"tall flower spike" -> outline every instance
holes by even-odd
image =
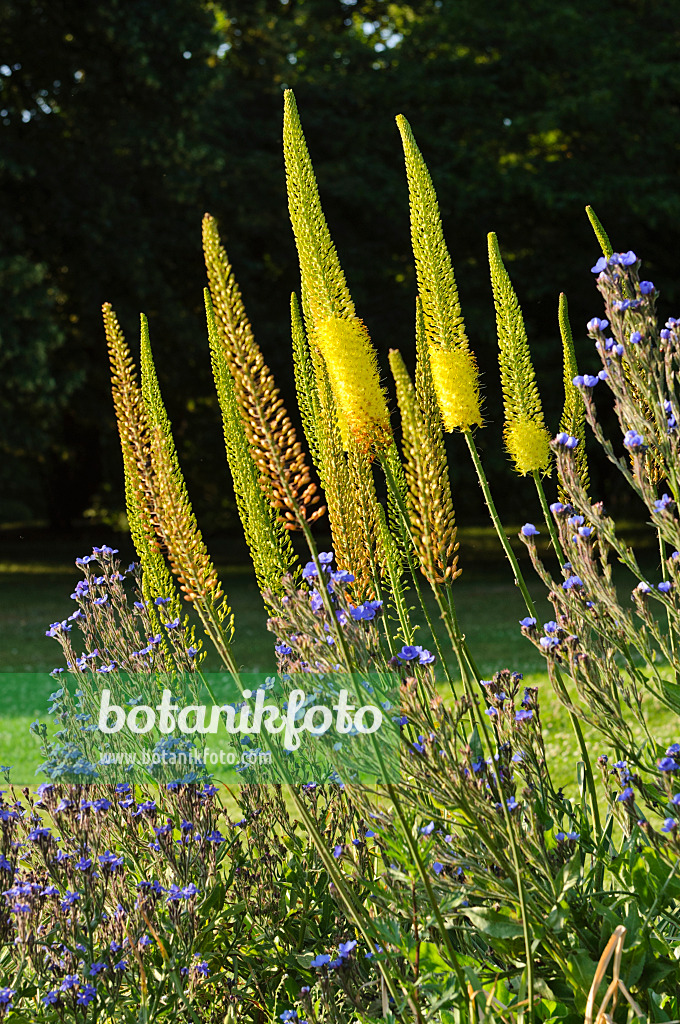
[[[502,261],[496,236],[491,232],[488,236],[489,260],[496,315],[499,350],[499,362],[505,414],[504,436],[507,449],[518,473],[523,476],[535,472],[548,473],[551,461],[550,436],[545,425],[540,397],[535,378],[524,322],[518,300]]]
[[[220,346],[233,381],[243,423],[263,491],[276,509],[282,525],[289,530],[300,529],[301,521],[312,522],[324,515],[325,507],[318,505],[319,497],[302,449],[270,372],[254,339],[251,326],[246,316],[241,296],[225,251],[220,242],[215,220],[207,213],[203,220],[203,238],[205,258]]]
[[[585,448],[585,405],[579,389],[574,385],[573,380],[578,374],[573,338],[568,315],[568,307],[566,295],[562,292],[559,298],[558,319],[563,348],[563,376],[565,396],[564,406],[560,426],[560,431],[578,439],[579,444],[576,450],[576,459],[581,482],[587,494],[589,484],[589,477],[587,459]]]
[[[145,574],[144,591],[148,599],[158,596],[174,597],[175,589],[162,553],[166,553],[186,599],[194,603],[205,626],[227,664],[233,666],[228,638],[221,624],[230,612],[226,601],[220,601],[223,595],[194,518],[176,457],[169,425],[155,375],[145,322],[142,317],[142,346],[145,365],[143,388],[139,387],[133,362],[111,305],[103,306],[104,322],[110,356],[114,404],[119,427],[126,477],[126,494],[132,536]],[[233,621],[230,616],[228,628],[232,629]]]
[[[127,516],[132,540],[142,568],[142,585],[145,598],[151,602],[157,598],[176,595],[174,582],[164,557],[164,546],[158,541],[159,527],[149,451],[149,428],[146,408],[130,351],[111,305],[106,302],[102,310],[111,368],[112,392],[123,458]],[[155,607],[152,602],[149,607],[153,616]]]
[[[477,366],[467,338],[452,264],[443,234],[436,193],[426,164],[418,148],[408,122],[401,114],[396,119],[402,140],[409,191],[412,247],[414,253],[418,290],[422,304],[424,327],[429,352],[432,377],[445,429],[451,431],[458,429],[466,431],[482,422]]]
[[[355,317],[355,309],[322,209],[312,164],[301,125],[293,92],[286,89],[284,96],[283,144],[286,173],[289,213],[297,247],[302,279],[303,306],[309,330],[312,334],[318,321],[332,317],[351,318]]]
[[[317,386],[312,358],[305,331],[300,308],[296,294],[291,294],[291,330],[293,361],[297,400],[303,428],[314,464],[319,467],[321,455],[320,448],[321,441],[320,434],[321,401]]]
[[[446,461],[441,458],[442,453],[433,443],[428,425],[418,404],[415,390],[398,351],[392,349],[388,355],[395,382],[402,425],[402,443],[404,452],[407,487],[407,502],[413,538],[420,562],[421,570],[433,588],[439,583],[450,583],[459,575],[455,519]]]
[[[379,383],[377,357],[364,324],[358,318],[346,319],[333,317],[319,321],[316,327],[315,338],[325,362],[336,405],[342,439],[347,450],[353,445],[366,453],[372,446],[383,450],[392,440],[385,394]]]
[[[162,401],[152,356],[146,318],[141,316],[141,347],[142,389],[149,429],[152,481],[157,507],[157,531],[166,548],[171,567],[187,600],[196,604],[207,614],[216,613],[220,621],[231,614],[226,602],[219,603],[224,594],[195,518],[179,463],[168,417]]]
[[[233,483],[236,503],[253,564],[260,591],[270,590],[279,593],[283,575],[291,571],[295,558],[288,531],[284,530],[260,487],[258,470],[251,456],[244,426],[241,419],[233,381],[220,342],[209,292],[205,289],[205,302],[213,375],[222,416],[225,446]]]
[[[309,363],[296,361],[298,392],[304,375],[301,409],[306,432],[305,411],[311,411],[316,444],[309,442],[327,500],[333,543],[338,565],[355,573],[354,594],[370,592],[377,539],[373,525],[369,533],[369,551],[365,550],[368,514],[376,501],[369,463],[369,448],[384,448],[390,436],[387,409],[377,378],[376,361],[367,333],[358,319],[322,209],[315,177],[292,91],[285,92],[283,137],[289,211],[298,253],[301,276],[301,296],[315,391],[310,389]],[[330,344],[339,340],[360,353],[370,368],[367,381],[358,381],[354,365],[347,365],[346,353],[333,351]],[[301,342],[300,321],[296,321],[297,343]],[[361,406],[361,397],[369,398],[370,409]],[[323,355],[318,332],[321,324],[322,329]],[[358,389],[368,385],[363,395]]]
[[[597,217],[592,207],[588,205],[585,207],[586,213],[605,257],[607,260],[613,253],[613,248],[608,236],[601,223]]]

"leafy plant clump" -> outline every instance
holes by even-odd
[[[168,685],[192,695],[207,641],[249,701],[232,647],[234,616],[193,514],[157,381],[146,322],[143,318],[139,375],[112,308],[104,307],[130,527],[140,563],[121,573],[109,549],[96,549],[76,592],[77,613],[47,631],[62,642],[68,666],[53,706],[69,736],[68,757],[43,725],[48,784],[2,803],[4,892],[1,1012],[18,1020],[367,1021],[481,1021],[676,1020],[680,1015],[677,989],[680,744],[660,745],[649,723],[658,706],[674,718],[680,707],[679,615],[680,320],[658,327],[655,286],[644,278],[635,252],[614,252],[592,209],[587,211],[604,254],[593,267],[605,311],[587,324],[595,348],[591,372],[579,374],[564,294],[557,308],[566,392],[562,418],[549,429],[534,373],[522,312],[495,235],[488,236],[507,453],[518,476],[531,478],[542,522],[527,522],[519,532],[555,612],[541,625],[512,546],[499,519],[474,437],[485,421],[479,378],[429,173],[406,119],[398,118],[406,162],[417,285],[414,376],[397,350],[388,355],[401,422],[398,439],[368,329],[357,313],[324,217],[293,94],[285,93],[284,144],[290,216],[299,255],[301,287],[290,308],[297,400],[305,438],[299,438],[256,341],[214,219],[203,219],[208,338],[234,490],[277,656],[277,678],[289,699],[295,686],[336,694],[339,678],[356,681],[355,697],[374,679],[399,693],[381,705],[398,732],[398,772],[391,772],[382,739],[369,735],[360,767],[345,760],[320,778],[312,759],[294,762],[275,740],[263,739],[288,786],[266,785],[253,767],[242,769],[242,789],[221,801],[205,764],[189,776],[112,784],[94,757],[92,721],[101,674],[127,704]],[[541,725],[541,694],[510,667],[482,680],[455,613],[456,581],[462,570],[444,432],[460,433],[474,464],[489,513],[527,611],[517,626],[545,657],[548,675],[575,743],[575,787],[568,795],[554,783]],[[591,498],[585,447],[586,426],[646,508],[659,545],[659,579],[648,579],[599,497]],[[608,438],[600,424],[594,396],[609,391],[619,432]],[[318,551],[312,527],[327,514],[333,551]],[[436,604],[447,642],[433,630],[426,589]],[[633,580],[625,593],[612,581],[616,561]],[[301,533],[310,559],[299,564],[290,533]],[[76,651],[69,637],[74,623],[84,634],[86,651]],[[429,633],[417,632],[412,605],[420,605]],[[140,599],[130,607],[123,590],[132,577]],[[584,741],[584,724],[601,737],[595,752]],[[200,627],[182,613],[182,600],[194,607]],[[236,823],[228,801],[244,808]],[[557,492],[545,494],[554,471]]]

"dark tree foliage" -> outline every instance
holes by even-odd
[[[0,179],[0,350],[3,426],[5,516],[16,516],[20,507],[65,523],[93,504],[120,508],[122,497],[98,308],[108,298],[133,337],[140,309],[148,313],[161,377],[196,506],[208,530],[224,524],[229,491],[211,385],[201,307],[200,218],[205,209],[217,216],[261,345],[286,390],[290,385],[287,301],[299,278],[287,216],[281,149],[282,88],[294,87],[328,218],[359,312],[384,356],[390,346],[411,352],[415,288],[409,239],[407,194],[395,114],[406,114],[433,174],[471,337],[485,376],[489,425],[479,436],[492,472],[510,481],[503,453],[492,303],[486,263],[486,232],[496,230],[524,310],[550,427],[556,428],[561,407],[557,296],[567,291],[582,368],[593,362],[584,321],[601,310],[588,268],[599,253],[582,208],[592,202],[617,248],[632,248],[645,258],[645,273],[662,289],[662,312],[677,315],[680,199],[677,192],[680,29],[673,0],[537,0],[530,7],[515,0],[365,0],[235,0],[231,2],[110,0],[84,5],[73,0],[7,0],[0,11]],[[453,438],[456,503],[464,517],[479,515],[479,500],[463,452]],[[501,487],[507,515],[524,515],[522,488]],[[605,485],[606,468],[594,466],[594,491]]]

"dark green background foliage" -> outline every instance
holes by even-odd
[[[49,518],[54,526],[68,525],[88,509],[115,511],[123,502],[100,313],[101,302],[111,300],[132,340],[140,310],[147,312],[164,390],[196,509],[209,532],[230,525],[229,488],[201,311],[203,276],[199,222],[205,209],[217,216],[265,357],[290,395],[288,300],[299,279],[287,216],[281,148],[282,88],[294,87],[327,215],[357,306],[383,356],[392,345],[411,353],[414,289],[405,176],[394,114],[406,114],[433,174],[473,345],[484,371],[488,428],[479,436],[506,515],[526,519],[524,490],[513,488],[500,445],[501,420],[492,305],[486,260],[486,231],[496,230],[523,306],[551,430],[557,427],[562,398],[557,318],[557,292],[567,291],[583,371],[595,365],[582,325],[601,308],[588,269],[599,253],[582,208],[592,202],[617,248],[632,248],[645,259],[645,273],[662,291],[663,316],[680,313],[674,259],[680,248],[680,197],[677,192],[680,31],[675,0],[534,0],[412,0],[237,0],[233,2],[126,0],[6,0],[0,11],[0,489],[0,519]],[[477,491],[456,438],[452,441],[459,517],[470,520],[481,514]],[[594,466],[594,494],[607,487],[606,468]]]

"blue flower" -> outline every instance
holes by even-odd
[[[340,943],[338,948],[340,957],[344,958],[348,957],[351,953],[357,946],[357,940],[350,940],[344,943]]]
[[[593,528],[584,526],[578,529],[578,535],[583,538],[589,538],[593,531]]]
[[[367,600],[362,604],[350,609],[350,616],[356,621],[372,621],[375,617],[376,613],[382,608],[383,601],[375,601]]]
[[[672,588],[672,582],[667,581],[663,581],[658,584],[657,588],[660,592],[664,593],[668,593]]]
[[[327,954],[319,954],[310,962],[310,966],[315,967],[322,967],[330,963],[331,957]]]
[[[544,637],[546,636],[540,638],[539,643],[542,648],[547,652],[553,650],[558,646],[560,642],[558,638],[554,637]],[[519,711],[518,714],[522,714]]]
[[[59,998],[59,992],[56,990],[51,990],[46,993],[42,998],[43,1003],[47,1005],[54,1005],[58,1002]]]
[[[96,996],[96,988],[87,982],[81,989],[78,994],[76,1001],[77,1005],[88,1006]]]
[[[568,449],[574,449],[578,446],[579,442],[577,438],[571,436],[565,432],[561,432],[556,435],[554,442]]]
[[[527,710],[525,709],[516,711],[515,716],[515,721],[519,722],[527,720],[533,718],[533,710]]]
[[[609,264],[614,265],[631,266],[637,262],[637,256],[631,249],[625,253],[613,254],[609,259]]]
[[[644,438],[637,432],[631,429],[626,432],[623,439],[623,445],[631,450],[639,449],[644,447]]]
[[[275,647],[275,651],[279,656],[283,657],[287,657],[293,653],[292,648],[283,642],[279,642]]]
[[[310,597],[310,606],[314,614],[316,614],[323,609],[323,599],[320,593],[316,589],[312,589]]]
[[[664,493],[662,497],[654,502],[654,509],[657,511],[663,511],[671,505],[672,505],[674,500],[671,496],[666,493]]]
[[[595,274],[599,274],[604,271],[607,267],[607,261],[606,257],[602,256],[597,261],[593,267],[591,268],[591,272]]]
[[[642,582],[638,583],[633,592],[633,596],[636,591],[644,595],[651,593],[653,588],[645,581],[640,581]]]
[[[654,284],[650,281],[645,280],[640,282],[639,286],[641,295],[647,295],[654,291]]]
[[[554,515],[558,515],[562,513],[566,510],[567,506],[562,503],[558,501],[551,504],[550,506],[550,510]]]
[[[671,334],[670,330],[666,329],[662,329],[660,332],[660,336],[661,340],[669,340],[671,335]]]
[[[629,340],[631,344],[639,344],[642,340],[642,335],[639,331],[635,331],[631,333]]]
[[[516,809],[520,806],[516,800],[514,796],[513,796],[506,800],[508,810],[512,811]]]
[[[674,755],[680,753],[680,744],[674,742],[666,751],[666,755]]]
[[[677,828],[677,823],[675,819],[668,817],[670,818],[665,819],[661,829],[662,832],[667,833],[674,832]]]
[[[519,621],[520,626],[524,628],[530,629],[536,626],[537,622],[536,617],[527,616]]]
[[[521,534],[525,537],[531,537],[539,535],[539,531],[533,524],[529,523],[525,523],[521,529]]]
[[[658,761],[658,768],[663,772],[676,770],[680,767],[674,759],[673,757],[667,756]]]
[[[181,619],[177,618],[172,621],[170,621],[164,624],[167,631],[169,631],[180,627],[180,620]]]
[[[591,388],[595,387],[599,382],[599,377],[594,375],[586,374],[583,378],[583,382],[586,387]]]
[[[398,658],[404,661],[413,661],[411,660],[419,659],[420,651],[418,647],[410,645],[404,645],[401,650],[397,654]]]
[[[572,384],[576,387],[580,387],[584,385],[585,379],[583,375],[575,375],[572,380]]]
[[[634,790],[630,787],[626,787],[617,798],[617,802],[624,802],[634,797]]]
[[[587,331],[603,331],[609,326],[609,322],[605,319],[601,319],[596,317],[590,319],[587,324]]]
[[[435,861],[432,866],[433,871],[438,875],[444,870],[444,866],[441,862]]]
[[[333,583],[351,583],[355,581],[355,576],[351,573],[344,569],[342,570],[337,570],[331,573],[331,579]]]
[[[334,551],[328,552],[319,552],[318,558],[320,563],[325,566],[329,565],[333,562],[334,556]]]
[[[100,962],[96,962],[91,965],[89,971],[89,976],[97,976],[99,973],[107,968],[107,964]]]
[[[434,831],[435,827],[434,823],[432,820],[428,825],[421,827],[420,832],[425,835],[430,835]]]
[[[67,975],[61,981],[60,989],[65,992],[77,987],[79,984],[79,979],[78,975]]]

